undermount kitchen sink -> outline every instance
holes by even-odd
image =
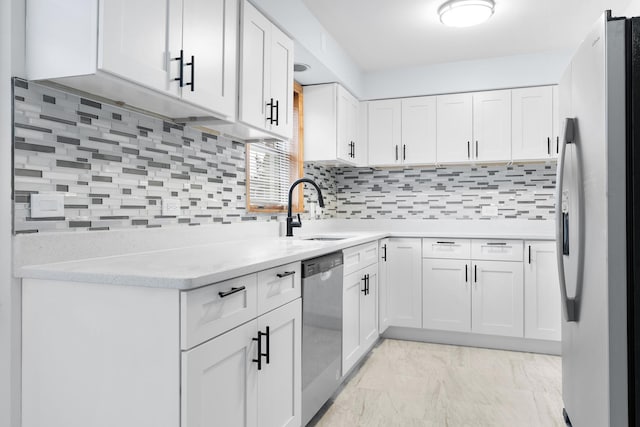
[[[314,237],[309,237],[301,239],[303,240],[307,240],[326,241],[334,241],[346,239],[347,239],[353,236],[318,236]]]

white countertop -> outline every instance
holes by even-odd
[[[515,239],[553,240],[555,236],[519,232],[467,231],[456,232],[451,230],[445,232],[427,231],[416,232],[402,231],[353,231],[325,232],[291,238],[281,237],[262,237],[257,239],[228,241],[177,248],[133,253],[35,265],[27,265],[17,269],[16,276],[20,278],[42,279],[106,284],[144,286],[185,290],[195,288],[289,263],[311,258],[335,251],[388,237],[416,237]],[[348,237],[341,240],[321,241],[304,239],[318,234]]]

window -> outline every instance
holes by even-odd
[[[303,139],[302,85],[294,83],[293,122],[294,126],[293,137],[290,141],[272,141],[247,144],[246,148],[247,166],[247,211],[252,212],[287,212],[288,193],[291,183],[303,175],[303,159],[302,155]],[[293,212],[303,212],[303,189],[302,185],[294,192],[293,207]]]

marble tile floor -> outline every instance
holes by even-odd
[[[372,351],[368,359],[350,379],[321,416],[316,418],[309,424],[318,427],[396,427],[426,426],[441,427],[500,426],[563,427],[561,388],[561,358],[555,356],[385,339]]]

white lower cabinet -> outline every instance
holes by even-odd
[[[560,295],[555,242],[551,241],[527,241],[525,244],[526,256],[524,272],[524,282],[525,302],[524,311],[525,315],[524,332],[525,338],[553,340],[559,341],[561,337],[561,318]]]
[[[454,259],[423,259],[423,328],[465,332],[471,332],[471,289],[469,281],[469,261]]]
[[[182,357],[182,427],[205,427],[215,425],[234,427],[270,426],[279,427],[298,427],[301,422],[301,300],[297,299],[254,320],[184,353]]]
[[[425,257],[422,262],[423,274],[423,328],[428,329],[517,337],[523,337],[524,311],[523,257],[521,240],[512,240],[500,241],[496,240],[462,239],[423,239],[423,252]]]
[[[422,326],[422,293],[421,278],[422,274],[421,263],[421,238],[390,238],[386,244],[383,255],[385,255],[384,267],[385,277],[381,277],[381,281],[385,282],[384,286],[386,294],[386,315],[388,319],[388,326],[395,326],[419,328]]]
[[[257,321],[254,320],[182,354],[182,411],[182,427],[211,426],[215,425],[253,427],[257,426],[258,413],[257,409],[258,377],[259,373],[253,361],[257,353],[257,346],[253,338],[257,336]]]
[[[472,317],[472,332],[486,334],[519,337],[523,337],[523,266],[521,262],[497,261],[473,261],[472,305],[471,309]]]
[[[342,371],[344,375],[365,355],[378,338],[377,300],[378,272],[378,264],[376,263],[345,276],[343,283],[343,356]]]

